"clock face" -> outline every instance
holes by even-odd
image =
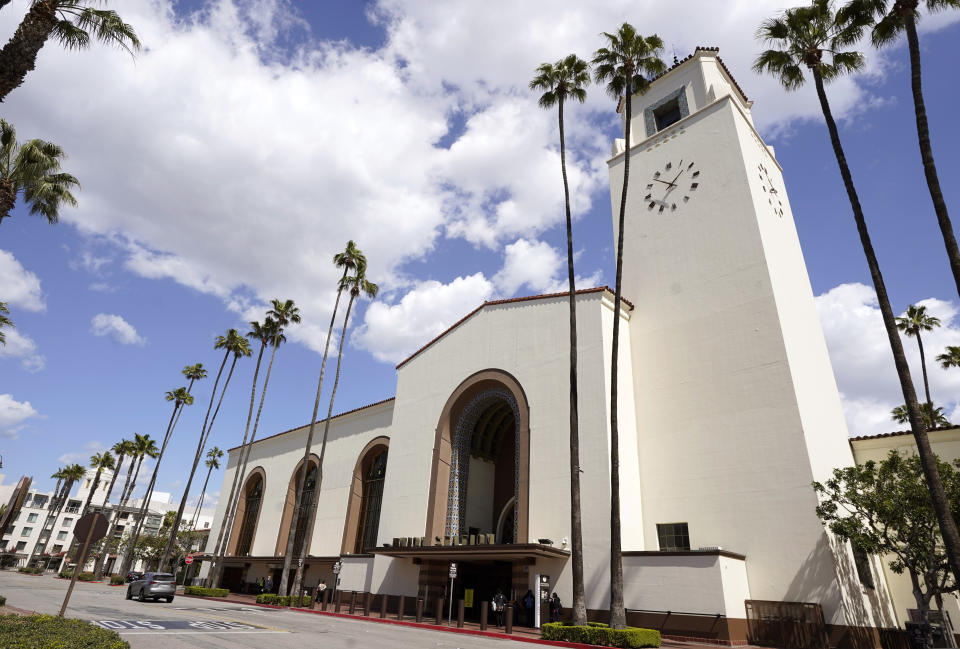
[[[655,171],[645,188],[646,193],[643,199],[647,205],[649,211],[660,213],[675,211],[690,200],[700,187],[700,172],[693,161],[681,159],[678,163],[667,162],[662,169]]]
[[[769,204],[775,215],[782,218],[783,214],[783,206],[782,199],[779,192],[776,188],[772,179],[766,167],[762,164],[758,164],[758,174],[761,181],[762,189],[767,195]]]

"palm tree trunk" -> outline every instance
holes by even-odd
[[[342,294],[342,281],[348,275],[345,267],[338,290],[326,340],[314,406],[310,422],[303,459],[303,466],[307,467],[312,446],[315,427],[319,406],[330,342],[337,312]],[[294,510],[295,514],[300,511],[302,496],[307,472],[304,468],[299,477],[295,494]],[[289,534],[284,558],[283,575],[287,575],[291,565],[292,555],[294,548],[295,534]],[[294,592],[298,592],[303,568],[298,567],[294,582],[295,588]],[[314,510],[317,503],[314,498]],[[313,518],[311,513],[311,525]],[[323,469],[318,468],[318,472]],[[278,591],[283,594],[282,590]]]
[[[911,427],[918,449],[918,453],[934,506],[951,569],[956,579],[960,582],[960,534],[953,518],[936,462],[923,421],[911,375],[886,288],[867,228],[865,219],[839,137],[837,126],[832,115],[819,68],[813,65],[812,70],[818,95],[842,178],[852,207],[858,231],[870,271],[905,402]]]
[[[34,557],[39,546],[40,538],[47,526],[51,521],[51,513],[53,513],[53,522],[55,523],[57,514],[55,513],[59,507],[60,497],[63,481],[62,479],[58,479],[54,492],[48,507],[46,516],[37,541],[34,545],[27,559],[26,566],[29,566]]]
[[[191,520],[191,529],[195,529],[200,511],[208,484],[209,479],[214,466],[210,466],[202,488],[202,489],[195,512]]]
[[[238,479],[239,487],[233,497],[231,505],[228,510],[229,518],[225,520],[226,524],[221,531],[229,530],[232,526],[243,490],[243,484],[252,448],[256,435],[268,385],[277,348],[279,343],[275,340],[272,349],[257,411],[249,442],[245,448],[245,453],[242,453],[243,463],[240,472],[234,476]],[[220,560],[216,568],[216,577],[217,583],[222,572],[222,556],[225,552],[229,539],[229,532],[225,537],[221,552],[219,556]]]
[[[15,184],[10,178],[0,179],[0,224],[4,218],[10,217],[16,203],[17,191]]]
[[[946,249],[950,265],[958,292],[960,295],[960,252],[946,204],[940,185],[932,148],[923,94],[919,40],[916,28],[916,1],[905,5],[914,5],[905,7],[904,21],[907,38],[911,70],[911,83],[914,102],[919,146],[926,180]]]
[[[298,556],[298,566],[295,574],[294,587],[290,594],[298,594],[301,583],[304,559],[312,540],[312,533],[318,506],[323,476],[323,464],[332,414],[341,371],[343,349],[346,338],[349,319],[356,296],[351,291],[351,297],[348,303],[338,348],[338,355],[335,379],[331,393],[327,416],[325,421],[317,472],[317,478],[314,490],[315,497],[310,511],[303,543]],[[293,549],[288,539],[288,553]],[[293,536],[294,528],[292,526],[290,536]],[[285,572],[281,579],[287,577]]]
[[[114,515],[110,517],[110,522],[107,533],[104,538],[104,550],[98,558],[94,570],[95,575],[94,580],[97,581],[101,580],[103,572],[103,567],[106,557],[109,553],[109,548],[112,541],[114,530],[119,519],[122,509],[125,505],[127,492],[130,482],[133,469],[136,463],[133,455],[131,455],[126,478]],[[108,500],[110,493],[108,490]]]
[[[111,518],[110,512],[107,508],[114,487],[126,455],[120,454],[105,496],[103,507],[103,512],[109,522]],[[101,568],[103,561],[103,557],[106,552],[108,537],[105,536],[103,541],[100,542],[101,551],[97,555],[94,566],[95,581],[99,581],[101,575],[97,574]]]
[[[102,473],[102,468],[98,468],[87,497],[81,510],[79,518],[87,514],[93,496],[99,485]],[[79,546],[75,536],[67,551],[69,557],[79,550]],[[76,560],[77,556],[73,558]]]
[[[0,103],[4,100],[8,94],[22,84],[27,74],[35,68],[36,59],[39,52],[52,32],[57,22],[57,16],[54,8],[49,0],[34,3],[19,25],[14,34],[0,51]]]
[[[917,339],[920,357],[926,400],[929,405],[931,417],[933,414],[933,404],[930,393],[927,370],[925,360],[925,355],[920,332],[917,330]],[[933,424],[931,419],[931,424]]]
[[[208,422],[215,398],[218,385],[230,352],[226,350],[213,386],[204,421],[202,427],[195,456],[187,482],[185,486],[175,520],[172,524],[168,540],[160,560],[159,571],[164,573],[168,557],[171,555],[187,500],[194,476],[202,455]]]
[[[622,273],[624,238],[625,212],[628,188],[631,141],[632,87],[628,80],[626,92],[625,113],[625,140],[623,185],[619,213],[615,284],[614,318],[612,340],[610,417],[611,427],[611,466],[610,569],[611,590],[610,609],[610,627],[621,630],[626,627],[625,609],[623,595],[623,582],[620,507],[618,402],[618,364]]]
[[[578,405],[578,361],[576,298],[572,224],[568,180],[565,159],[564,103],[562,97],[558,103],[558,119],[560,142],[561,165],[565,200],[569,297],[570,368],[569,372],[570,398],[569,414],[570,442],[571,545],[573,598],[572,603],[572,621],[574,625],[586,625],[587,621],[583,575],[583,560],[579,452]]]

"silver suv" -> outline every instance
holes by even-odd
[[[129,584],[126,594],[126,600],[136,597],[142,602],[150,598],[154,600],[164,599],[169,603],[173,601],[176,587],[173,574],[162,573],[146,572],[142,578]]]

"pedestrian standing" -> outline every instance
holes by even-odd
[[[269,593],[273,593],[273,584],[272,575],[267,575],[264,586],[265,592]]]
[[[558,594],[554,592],[550,601],[550,622],[559,622],[562,609],[562,604]]]
[[[528,590],[521,601],[525,612],[525,620],[526,626],[531,627],[535,626],[534,621],[534,606],[535,602],[532,590]]]
[[[501,589],[498,588],[493,599],[493,609],[495,614],[496,624],[498,628],[503,626],[503,620],[506,603],[506,599]]]

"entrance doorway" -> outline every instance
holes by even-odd
[[[512,561],[492,561],[490,562],[468,562],[458,563],[458,574],[454,582],[453,611],[456,616],[457,602],[461,599],[465,599],[467,604],[471,603],[471,597],[467,597],[467,590],[472,591],[472,607],[465,607],[465,619],[478,622],[480,618],[480,603],[484,601],[491,603],[499,588],[509,602],[511,597]],[[489,619],[492,625],[494,619],[491,611]],[[449,579],[446,587],[449,589]]]

